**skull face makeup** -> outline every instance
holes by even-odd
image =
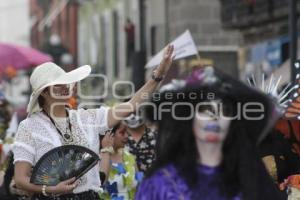
[[[203,142],[214,143],[219,143],[224,141],[227,135],[229,128],[231,120],[223,115],[220,115],[219,111],[218,113],[218,106],[220,102],[215,101],[211,101],[209,106],[198,111],[194,119],[193,125],[193,129],[196,140],[199,140]]]

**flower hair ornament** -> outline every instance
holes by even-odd
[[[165,85],[164,85],[160,88],[159,92],[174,91],[184,88],[185,86],[199,84],[199,83],[202,84],[207,85],[215,83],[218,80],[214,73],[214,68],[210,66],[208,66],[203,68],[202,68],[192,71],[190,75],[185,78],[187,79],[183,80],[177,79],[171,79],[173,80],[169,83]],[[228,84],[225,86],[224,84],[224,87],[226,87],[230,86]]]
[[[199,84],[211,84],[216,82],[217,81],[217,77],[215,75],[215,71],[213,67],[209,66],[207,67],[198,69],[193,71],[186,79],[186,84],[188,85]]]
[[[181,88],[185,87],[186,83],[186,81],[184,80],[174,79],[173,78],[171,82],[167,84],[162,86],[159,90],[159,92],[172,91],[177,90]]]

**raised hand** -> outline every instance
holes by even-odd
[[[104,136],[104,137],[101,143],[102,148],[106,148],[113,147],[114,140],[114,136],[112,134],[108,133]]]
[[[169,70],[171,66],[172,62],[175,57],[173,54],[174,52],[174,46],[172,45],[168,45],[164,51],[163,58],[160,64],[156,70],[155,69],[155,73],[154,71],[156,77],[161,77],[165,75]]]

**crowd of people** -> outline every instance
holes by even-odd
[[[275,127],[277,120],[284,120],[280,106],[273,98],[230,77],[211,67],[197,68],[179,84],[175,81],[159,89],[160,84],[170,68],[174,57],[174,47],[170,44],[166,49],[161,63],[153,72],[151,79],[127,101],[110,108],[105,106],[92,109],[76,109],[68,107],[68,99],[76,89],[76,83],[87,77],[91,71],[89,66],[80,67],[68,73],[54,63],[45,63],[35,68],[30,78],[30,83],[33,89],[27,109],[28,117],[19,124],[12,150],[5,154],[1,154],[1,169],[5,172],[0,199],[65,200],[77,199],[86,200],[215,200],[273,200],[288,199],[297,185],[289,182],[291,176],[297,177],[300,170],[300,158],[284,135]],[[47,152],[64,145],[76,145],[86,147],[99,155],[100,162],[78,179],[72,178],[62,181],[56,185],[39,185],[31,183],[32,169]],[[148,99],[151,106],[142,106],[144,93],[149,95],[154,92],[159,93],[161,98]],[[6,120],[0,128],[7,129],[9,114],[0,106],[1,117]],[[2,138],[5,133],[0,132]]]

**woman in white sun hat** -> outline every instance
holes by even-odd
[[[97,166],[92,169],[76,182],[72,179],[62,182],[55,186],[41,186],[30,183],[31,169],[43,155],[52,149],[67,144],[72,144],[84,146],[99,154],[99,145],[98,134],[112,127],[135,110],[135,109],[143,100],[143,94],[147,94],[151,93],[155,90],[162,78],[168,71],[172,62],[174,47],[169,45],[165,50],[163,59],[161,63],[153,73],[152,77],[133,97],[130,101],[121,104],[110,109],[102,106],[97,109],[92,109],[66,110],[66,104],[67,100],[66,96],[71,96],[73,84],[85,78],[90,74],[91,70],[90,66],[84,66],[67,73],[58,66],[53,63],[45,63],[37,67],[33,72],[30,78],[30,82],[33,89],[27,109],[28,117],[20,123],[16,137],[16,141],[13,149],[15,168],[15,180],[17,187],[33,194],[32,199],[58,199],[62,200],[67,199],[77,199],[86,200],[100,199],[97,193],[100,189],[100,184],[99,171]]]

